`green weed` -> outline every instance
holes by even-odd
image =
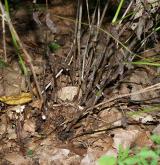
[[[152,135],[151,137],[152,141],[156,144],[157,147],[154,149],[147,148],[143,148],[139,151],[135,151],[135,152],[132,156],[131,153],[131,149],[123,149],[121,146],[119,147],[118,156],[117,158],[111,155],[112,156],[102,156],[98,161],[98,165],[158,165],[158,163],[160,156],[160,136],[158,135]]]

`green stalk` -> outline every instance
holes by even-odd
[[[138,61],[134,62],[130,62],[131,64],[138,65],[145,65],[157,67],[160,67],[160,63],[157,63],[145,61]]]
[[[17,56],[18,54],[19,62],[19,63],[24,74],[26,77],[28,75],[28,71],[25,65],[25,63],[23,59],[20,54],[19,49],[19,45],[18,45],[15,37],[12,31],[11,30],[12,41],[14,46],[16,50]]]
[[[9,17],[9,9],[8,0],[5,0],[5,8],[6,12],[8,15]]]
[[[155,29],[156,32],[160,30],[160,26]]]
[[[16,50],[17,56],[18,54],[19,62],[19,63],[24,74],[26,77],[28,75],[28,71],[25,65],[25,63],[21,55],[20,54],[19,50],[19,46],[16,39],[14,35],[14,32],[13,31],[9,31],[11,32],[12,40],[14,46]],[[7,13],[9,18],[10,18],[9,9],[8,0],[5,0],[5,7],[6,13]]]
[[[123,4],[124,0],[121,0],[118,7],[114,17],[112,21],[112,24],[114,24],[117,20],[119,14]]]

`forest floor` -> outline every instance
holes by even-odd
[[[7,165],[13,164],[18,165],[62,165],[72,165],[76,164],[87,165],[95,165],[98,159],[103,155],[113,155],[117,157],[120,145],[124,148],[143,148],[145,147],[154,148],[155,144],[150,137],[153,134],[160,135],[160,72],[159,68],[160,50],[160,34],[158,30],[160,18],[159,14],[157,14],[160,9],[160,3],[151,9],[143,6],[136,8],[134,2],[128,10],[137,13],[113,25],[111,22],[114,14],[109,14],[114,11],[113,2],[107,8],[107,4],[104,5],[107,9],[106,14],[101,5],[90,9],[91,15],[88,20],[86,5],[83,6],[83,15],[81,18],[81,5],[71,1],[64,3],[58,1],[50,4],[47,10],[44,5],[34,6],[31,1],[27,1],[19,6],[12,6],[10,14],[13,25],[17,32],[24,49],[28,52],[32,59],[33,68],[31,68],[27,60],[24,59],[25,66],[22,70],[23,59],[20,63],[21,50],[16,50],[7,23],[6,26],[5,41],[1,36],[0,55],[0,165]],[[35,73],[41,94],[37,93],[37,88],[33,72]],[[1,26],[0,33],[4,37],[3,29],[5,27]],[[27,68],[27,74],[22,74],[24,68]],[[127,4],[122,11],[125,12],[129,4]]]

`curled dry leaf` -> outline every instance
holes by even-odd
[[[121,121],[122,115],[118,110],[119,109],[113,108],[109,109],[111,110],[107,110],[107,109],[102,111],[101,113],[100,111],[100,115],[101,121],[100,127],[103,127],[103,125],[105,129],[106,125],[107,124],[112,124],[116,126],[117,125],[121,125]]]
[[[57,29],[56,26],[50,18],[50,13],[47,13],[46,16],[46,24],[49,29],[50,29],[53,34],[56,33],[57,33]]]
[[[87,153],[81,161],[80,165],[95,165],[97,158],[98,160],[99,154],[97,151],[98,150],[94,150],[90,148],[89,147]]]
[[[70,150],[66,149],[61,149],[53,147],[45,146],[47,147],[40,148],[42,149],[38,151],[37,154],[39,154],[40,159],[39,160],[39,164],[44,165],[53,165],[51,164],[59,165],[57,164],[66,165],[75,164],[79,164],[80,160],[80,157],[77,155],[71,153]]]
[[[91,165],[95,165],[96,158],[95,157],[93,153],[87,153],[86,155],[81,161],[80,165],[88,165],[86,164]]]
[[[113,143],[113,147],[117,149],[118,150],[120,145],[125,149],[129,147],[134,144],[134,143],[140,132],[138,131],[140,130],[127,130],[119,129],[112,132],[114,135],[114,139],[113,137],[114,142]]]
[[[131,87],[131,92],[133,92],[133,93],[138,91],[146,87],[146,83],[148,86],[148,84],[152,84],[150,78],[152,77],[146,72],[148,71],[142,70],[137,70],[131,74],[130,78],[130,82],[132,82]],[[144,93],[135,95],[131,95],[131,100],[138,101],[145,100],[149,100],[149,99],[158,97],[158,93],[155,91],[151,91]]]
[[[130,117],[136,121],[143,123],[145,123],[149,122],[154,121],[153,117],[150,115],[146,113],[142,113],[144,114],[137,115],[133,115]]]
[[[58,98],[64,101],[68,101],[66,100],[70,101],[73,101],[74,97],[76,97],[78,93],[78,87],[74,86],[68,86],[61,88],[58,92]],[[82,92],[80,89],[79,94],[78,98],[80,98],[82,96]]]
[[[12,153],[8,153],[5,157],[6,160],[10,162],[14,165],[27,165],[31,164],[31,160],[28,158],[26,159],[21,155],[17,153],[13,152]]]
[[[35,121],[34,121],[30,119],[26,119],[24,122],[24,127],[23,128],[25,129],[23,130],[32,134],[36,133],[35,132],[36,126]]]
[[[152,140],[150,138],[150,133],[147,131],[143,131],[139,133],[137,139],[136,137],[135,145],[141,148],[144,147],[151,147],[153,144]]]
[[[37,25],[41,25],[42,24],[39,18],[38,12],[33,12],[33,19],[36,23]]]
[[[151,12],[154,13],[155,13],[160,6],[160,1],[154,0],[147,0],[148,2],[151,6]]]

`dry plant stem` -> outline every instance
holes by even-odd
[[[121,24],[126,15],[130,9],[133,3],[133,0],[132,0],[128,6],[126,10],[122,16],[121,21],[120,19],[119,24]]]
[[[90,44],[89,42],[91,39],[91,35],[93,35],[94,25],[95,20],[95,16],[98,6],[98,4],[97,4],[94,10],[92,17],[91,27],[89,31],[88,41],[86,45],[85,51],[87,54],[90,50],[93,46],[93,40]],[[88,59],[86,65],[85,73],[85,77],[88,77],[88,74],[90,70],[92,59],[93,52],[90,53],[90,57]],[[84,80],[87,81],[87,79]],[[88,54],[85,55],[88,55],[89,56]],[[91,50],[92,51],[94,50]]]
[[[83,56],[82,65],[82,71],[81,76],[81,80],[84,81],[84,71],[86,60],[87,50],[90,37],[89,35],[87,42],[87,46],[86,44],[84,52],[82,56]],[[86,0],[87,13],[89,25],[89,28],[91,31],[91,27],[90,18],[88,4],[88,0]],[[90,36],[90,33],[89,34]]]
[[[97,23],[97,27],[96,30],[97,28],[95,35],[94,40],[96,43],[99,32],[99,28],[100,28],[105,15],[106,11],[108,7],[109,2],[109,0],[106,4],[101,17],[100,19],[100,14],[99,14],[98,15],[98,19],[99,21]],[[85,77],[88,77],[88,74],[90,70],[91,68],[91,64],[93,63],[91,63],[94,51],[92,51],[91,54],[91,59],[89,60],[90,62],[90,66],[89,64],[90,68],[90,69],[86,69],[88,70],[86,73]],[[93,23],[94,23],[95,15],[92,20],[92,32],[94,30]],[[91,46],[92,48],[94,44],[92,40],[91,42]],[[99,12],[99,10],[100,10],[98,5],[98,14]],[[96,13],[96,10],[95,11]]]
[[[96,12],[97,8],[97,4],[93,14],[92,19],[92,21],[89,25],[89,33],[87,41],[84,52],[82,56],[83,56],[83,60],[82,63],[83,61],[82,66],[82,75],[84,79],[84,73],[85,75],[86,78],[86,74],[83,72],[85,72],[85,65],[86,67],[86,69],[89,73],[89,69],[91,65],[91,61],[92,57],[90,59],[88,63],[88,65],[86,65],[86,57],[88,58],[88,54],[90,47],[93,47],[89,45],[91,44],[89,43],[91,39],[91,36],[93,32],[93,28],[95,28],[93,26]],[[90,17],[89,20],[90,22]]]
[[[73,73],[75,74],[76,73],[77,63],[77,47],[76,49],[77,43],[77,38],[78,24],[78,19],[79,11],[77,8],[76,18],[75,23],[74,21],[75,25],[74,39],[73,42]],[[79,0],[78,1],[78,7],[79,5]],[[72,53],[72,50],[69,52]],[[75,77],[77,76],[75,75],[74,75]]]
[[[86,75],[85,73],[86,81],[85,83],[87,84],[87,80],[88,81],[90,82],[88,83],[84,98],[83,97],[83,102],[86,102],[88,96],[92,89],[94,82],[94,78],[96,73],[99,68],[100,63],[103,58],[104,54],[101,56],[99,56],[93,60],[94,55],[95,57],[96,46],[98,46],[94,44],[96,43],[99,33],[99,29],[103,21],[106,11],[108,7],[109,2],[107,2],[103,10],[101,18],[100,15],[100,4],[98,5],[98,9],[97,13],[98,11],[97,26],[99,28],[94,29],[94,26],[93,29],[94,31],[95,29],[95,33],[93,30],[94,35],[94,41],[90,41],[92,42],[90,44],[92,49],[90,53],[89,65],[88,65],[89,67],[87,71],[86,69]],[[90,80],[88,80],[88,75],[91,70],[92,70],[92,72],[90,76],[89,77],[91,77]],[[94,22],[93,18],[92,20],[92,24]],[[93,71],[92,69],[93,67]],[[88,48],[88,45],[87,46]],[[89,53],[89,50],[88,51]]]
[[[120,41],[116,38],[109,32],[108,31],[103,29],[104,28],[100,28],[98,29],[105,34],[106,34],[118,43],[120,44],[118,45],[120,45],[129,52],[129,53],[134,54],[131,50],[128,50],[130,49],[126,46]],[[77,22],[77,18],[76,21],[72,19],[64,17],[54,14],[53,16],[54,16],[61,19],[67,20],[73,22]],[[85,26],[89,26],[88,23],[86,23],[82,22],[81,24]],[[97,25],[93,25],[94,28],[98,28],[98,27],[95,26]]]
[[[6,40],[5,31],[6,33],[5,28],[5,14],[3,14],[2,15],[2,25],[3,33],[2,31],[3,35],[3,47],[4,57],[4,61],[7,62],[7,58],[6,49]],[[1,4],[0,6],[2,12],[3,10],[3,13],[5,13],[4,10],[3,6]]]
[[[81,60],[82,62],[81,57],[81,44],[80,40],[81,36],[81,27],[82,13],[82,0],[79,0],[79,4],[78,9],[79,9],[78,20],[78,24],[77,39],[77,43],[78,55],[78,59],[79,67],[81,68]],[[78,85],[80,85],[82,80],[83,80],[82,76],[80,72],[81,69],[79,71],[79,77],[81,77],[80,84]]]
[[[91,30],[91,24],[89,11],[88,0],[86,0],[87,13],[88,19],[89,27]]]
[[[6,15],[6,20],[8,24],[10,30],[13,34],[15,36],[16,40],[19,45],[20,49],[23,51],[22,55],[25,60],[29,66],[33,75],[34,80],[36,85],[37,91],[41,101],[43,104],[43,97],[41,93],[40,87],[38,83],[37,77],[34,70],[32,62],[32,59],[27,51],[23,45],[23,44],[14,28],[12,23],[10,19],[6,13],[5,12],[1,1],[0,0],[0,5],[3,10],[1,10],[3,15]]]
[[[89,114],[92,114],[93,113],[93,109],[97,108],[98,109],[102,109],[113,106],[114,105],[116,100],[126,97],[129,97],[130,96],[139,94],[144,93],[151,91],[157,90],[160,89],[160,83],[157,83],[157,84],[150,86],[135,92],[125,94],[116,96],[111,98],[96,105],[92,106],[89,108],[83,110],[83,112],[82,112],[78,115],[74,119],[70,121],[67,121],[63,124],[68,125],[66,124],[70,123],[68,127],[67,125],[68,128],[65,127],[64,130],[66,129],[68,130],[72,128],[72,126],[76,124],[77,122],[78,121],[84,117],[85,116]]]
[[[100,4],[98,0],[98,5],[99,3],[98,7],[97,18],[97,27],[99,27],[100,27]],[[98,33],[99,29],[97,28],[96,30]]]
[[[3,34],[3,45],[4,57],[4,61],[7,62],[7,58],[6,47],[6,41],[5,28],[5,19],[4,18],[5,16],[3,14],[2,18],[2,22]]]
[[[100,26],[101,26],[105,15],[109,5],[110,0],[108,0],[104,8],[100,21]]]
[[[45,87],[45,88],[41,93],[43,94],[45,91],[46,90],[51,86],[52,82],[52,79]],[[62,70],[61,68],[55,76],[56,79],[61,75],[64,69],[62,67]],[[70,66],[73,60],[73,55],[72,57],[71,55],[70,60],[67,64],[69,66]],[[68,54],[69,55],[73,48],[74,43],[73,45],[72,43],[71,48],[71,49]],[[67,61],[68,55],[65,60],[66,63]]]
[[[109,99],[98,104],[87,109],[86,111],[89,111],[93,109],[94,108],[99,108],[99,107],[104,105],[115,100],[122,98],[131,96],[144,93],[151,91],[152,91],[160,89],[160,83],[156,83],[158,84],[152,85],[150,86],[135,92],[125,94],[116,96]]]

